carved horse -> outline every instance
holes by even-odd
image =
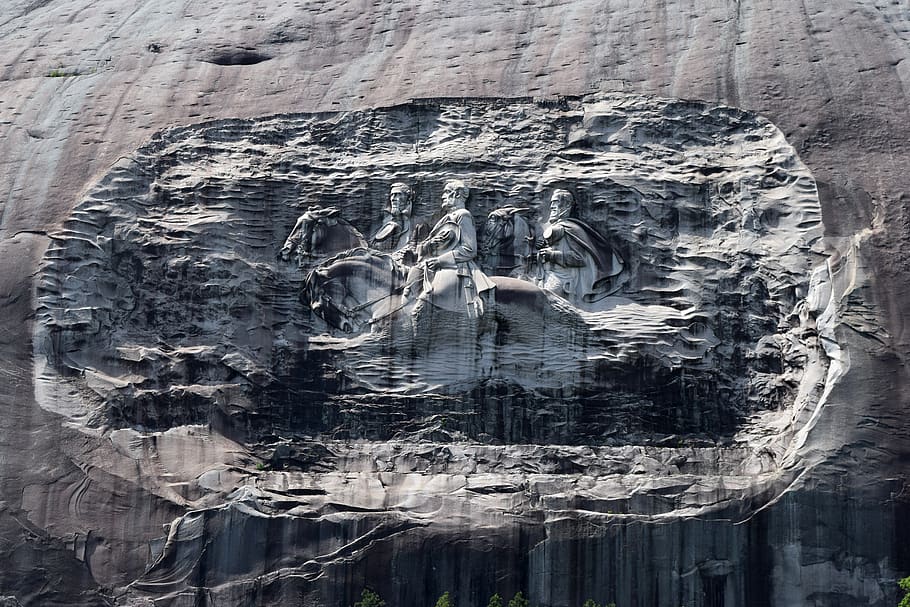
[[[324,262],[310,272],[305,281],[302,296],[313,312],[332,327],[347,333],[358,333],[375,321],[399,313],[411,313],[402,292],[406,284],[409,268],[394,261],[391,256],[366,249],[357,249],[344,252]],[[583,323],[574,309],[558,297],[548,293],[528,281],[502,276],[490,276],[495,285],[485,315],[490,314],[503,337],[509,341],[535,342],[540,340],[544,327],[565,324],[576,326]]]
[[[358,333],[375,321],[401,312],[407,314],[411,311],[406,305],[414,302],[403,296],[411,268],[388,255],[367,248],[360,233],[340,217],[337,208],[310,210],[299,219],[281,252],[281,256],[286,260],[295,249],[301,260],[337,253],[332,257],[320,263],[309,272],[304,282],[301,298],[314,313],[332,327],[347,333]],[[489,276],[496,287],[489,295],[490,311],[497,327],[509,335],[509,340],[527,341],[540,339],[542,326],[577,321],[577,313],[558,298],[539,288],[530,281],[504,276]],[[531,257],[533,232],[521,209],[507,207],[491,214],[496,216],[496,226],[489,232],[485,243],[487,250],[499,254],[502,249],[509,250],[508,239],[520,243],[519,254],[512,257],[526,260]],[[507,269],[516,270],[522,264],[514,263]],[[503,230],[497,226],[505,223]]]
[[[383,254],[364,248],[357,248],[339,254],[310,271],[305,280],[302,296],[307,299],[311,310],[331,326],[347,333],[357,332],[374,320],[395,311],[401,300],[400,295],[404,287],[408,272],[408,268],[399,264],[388,254]]]
[[[288,261],[292,254],[296,255],[299,265],[305,265],[307,261],[326,257],[339,252],[360,247],[366,248],[367,244],[362,234],[351,224],[341,217],[341,211],[336,207],[310,209],[299,217],[283,246],[279,254],[282,260]]]
[[[484,229],[480,252],[484,260],[483,266],[486,271],[493,275],[527,279],[531,271],[531,265],[536,258],[534,246],[540,229],[526,218],[530,209],[508,206],[493,211],[489,214]]]

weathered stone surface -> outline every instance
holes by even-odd
[[[722,604],[895,604],[895,577],[909,573],[905,467],[909,429],[906,414],[906,226],[908,17],[902,6],[871,0],[780,5],[659,3],[630,9],[626,4],[577,2],[535,7],[493,2],[454,5],[333,3],[272,7],[218,3],[12,2],[5,3],[0,20],[0,159],[0,420],[0,592],[26,604],[107,604],[110,589],[138,583],[114,602],[148,605],[148,593],[170,594],[169,604],[351,604],[365,583],[396,604],[428,604],[448,589],[464,604],[483,604],[489,594],[524,588],[542,605],[575,605],[590,597],[623,605]],[[384,441],[382,447],[353,440],[315,444],[288,436],[264,436],[255,444],[230,421],[172,429],[92,418],[104,396],[124,390],[122,369],[96,368],[73,384],[35,385],[33,338],[38,301],[32,297],[50,239],[120,158],[132,155],[154,131],[192,122],[303,112],[390,106],[418,97],[485,96],[504,98],[582,94],[595,90],[701,99],[756,111],[781,129],[817,182],[823,232],[831,240],[832,298],[807,298],[819,315],[837,312],[823,343],[837,345],[827,370],[840,376],[823,397],[788,418],[779,411],[755,412],[748,444],[673,446],[666,432],[652,445],[573,447],[478,445],[425,424],[433,443]],[[255,387],[272,371],[247,353],[199,349],[193,359]],[[170,568],[157,538],[190,531],[194,507],[215,549],[201,557],[184,543],[187,569]],[[115,354],[131,366],[162,364],[169,351],[126,347]],[[247,553],[219,531],[229,527],[251,532]],[[213,394],[191,388],[172,396],[211,403]],[[183,584],[209,586],[208,591],[168,586],[186,570]],[[430,521],[392,533],[401,519]],[[179,422],[208,421],[206,408]],[[88,391],[89,401],[69,393],[72,385]],[[154,421],[188,413],[164,409]]]
[[[39,282],[38,365],[42,405],[88,424],[163,429],[185,423],[213,423],[219,415],[238,432],[298,432],[367,438],[416,437],[432,432],[507,442],[622,443],[660,440],[665,435],[733,436],[753,411],[813,407],[837,340],[821,348],[816,334],[830,332],[832,290],[814,181],[776,128],[757,117],[727,108],[622,95],[563,100],[559,103],[430,101],[366,112],[213,123],[169,131],[126,159],[91,192],[49,248]],[[543,293],[515,298],[513,283],[501,283],[478,323],[458,311],[426,313],[419,320],[404,311],[356,324],[357,334],[349,337],[306,309],[313,287],[302,280],[334,251],[356,242],[331,243],[300,267],[278,261],[278,248],[300,210],[329,207],[363,233],[375,233],[389,183],[410,182],[415,191],[415,216],[429,223],[443,182],[457,176],[471,185],[470,212],[481,218],[500,206],[545,207],[548,190],[565,185],[577,193],[580,217],[606,237],[625,262],[610,296],[574,304]],[[73,385],[74,400],[59,397],[62,384]],[[332,293],[347,306],[352,294]]]
[[[796,432],[812,429],[811,417],[840,379],[845,362],[833,329],[840,318],[831,305],[848,289],[835,279],[854,270],[856,254],[822,239],[815,182],[776,128],[756,116],[729,108],[624,95],[564,99],[559,102],[441,100],[339,115],[284,116],[183,127],[162,134],[114,168],[77,208],[49,248],[40,274],[35,345],[38,403],[108,437],[118,456],[100,467],[126,479],[137,466],[149,492],[194,510],[172,522],[166,537],[152,542],[148,569],[130,585],[129,596],[180,596],[193,587],[221,588],[219,596],[240,597],[253,577],[285,597],[289,578],[315,581],[351,561],[369,558],[368,547],[396,536],[449,537],[466,524],[499,533],[508,511],[524,535],[540,520],[551,530],[538,558],[559,563],[580,532],[564,515],[635,521],[724,515],[742,520],[778,495],[780,483],[802,470],[783,468]],[[442,182],[455,176],[471,181],[471,211],[481,217],[503,205],[534,207],[553,186],[573,187],[583,220],[604,234],[626,262],[612,296],[576,305],[542,292],[532,308],[508,306],[509,283],[499,284],[491,308],[473,324],[459,311],[435,313],[422,323],[405,310],[361,328],[351,337],[310,311],[303,278],[333,250],[290,265],[279,260],[279,246],[301,208],[333,207],[364,233],[373,233],[388,184],[407,180],[415,190],[415,216],[429,219]],[[743,564],[731,555],[712,565],[692,563],[713,581],[699,585],[672,582],[664,595],[708,596]],[[536,597],[559,602],[568,590],[529,580]],[[240,441],[234,461],[219,456],[232,450],[209,427]],[[746,577],[731,577],[729,593],[743,595]],[[289,537],[293,550],[265,541],[272,536]],[[636,594],[622,582],[614,592]]]

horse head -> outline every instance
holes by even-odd
[[[360,326],[361,322],[343,302],[346,296],[344,285],[332,276],[329,268],[320,267],[311,271],[305,280],[303,292],[306,296],[310,310],[329,325],[346,333],[352,333]]]
[[[514,214],[510,212],[513,207],[506,207],[493,210],[488,216],[484,228],[482,242],[480,248],[481,254],[485,256],[496,253],[507,243],[511,242],[514,232]]]
[[[376,314],[393,313],[397,308],[389,310],[389,306],[400,293],[408,269],[398,265],[390,256],[379,254],[364,248],[355,248],[340,253],[325,261],[308,273],[301,296],[312,311],[329,325],[346,333],[357,333],[376,319]]]
[[[533,229],[525,216],[530,209],[522,207],[507,206],[502,208],[496,209],[489,214],[484,229],[484,235],[480,248],[481,254],[495,264],[494,273],[502,273],[505,269],[507,274],[520,264],[530,255],[530,251]],[[501,268],[502,263],[507,264]]]
[[[285,260],[289,259],[292,252],[296,254],[301,265],[308,260],[358,246],[367,246],[363,236],[354,226],[341,217],[341,211],[336,207],[310,209],[300,216],[280,251],[280,257]]]

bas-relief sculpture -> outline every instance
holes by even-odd
[[[426,235],[427,226],[422,223],[415,223],[412,218],[414,192],[407,184],[399,182],[392,185],[389,197],[389,204],[386,210],[387,216],[382,225],[372,238],[370,243],[371,247],[377,250],[391,253],[397,261],[407,264],[412,264],[416,259],[416,246]]]
[[[348,222],[342,218],[340,209],[334,207],[309,209],[298,218],[291,232],[288,236],[279,254],[282,259],[288,260],[293,252],[296,256],[299,264],[304,265],[306,260],[321,257],[331,253],[350,249],[358,246],[363,247],[367,245],[361,233]]]
[[[494,302],[496,283],[479,268],[477,233],[472,215],[465,207],[469,194],[469,187],[459,179],[445,183],[441,208],[445,214],[422,241],[415,244],[410,233],[411,188],[401,183],[393,184],[390,196],[390,217],[372,239],[373,251],[366,251],[353,226],[334,234],[331,228],[340,224],[337,209],[308,211],[299,218],[280,253],[281,258],[287,260],[289,251],[296,249],[301,263],[316,249],[331,250],[345,246],[358,251],[333,257],[329,262],[317,265],[308,281],[309,307],[333,328],[351,332],[354,327],[361,328],[405,309],[416,317],[426,304],[477,319],[483,314],[487,302]],[[568,217],[575,205],[573,195],[566,190],[556,189],[553,194],[548,221],[539,240],[535,238],[529,225],[520,215],[521,209],[509,207],[494,210],[489,214],[488,228],[491,232],[481,257],[513,260],[512,266],[503,267],[494,261],[493,271],[517,277],[579,305],[602,299],[609,292],[603,284],[622,272],[623,264],[604,238],[584,222]],[[357,265],[356,260],[382,255],[380,247],[391,256],[379,265],[388,266],[389,273],[377,271],[372,265]],[[344,292],[327,293],[329,276],[347,286]],[[525,246],[523,252],[515,256],[514,240]],[[357,282],[345,272],[364,274]],[[361,313],[369,308],[372,314],[368,320]],[[528,273],[529,269],[537,277],[532,280]],[[410,266],[404,259],[414,259]]]
[[[184,440],[181,428],[216,427],[271,469],[207,469],[191,478],[149,482],[157,493],[196,510],[175,520],[132,590],[151,594],[183,588],[202,571],[216,572],[222,591],[262,573],[260,561],[240,554],[221,564],[235,534],[302,536],[327,513],[350,507],[357,515],[335,517],[338,532],[306,563],[278,554],[268,584],[282,585],[284,565],[309,584],[330,568],[357,561],[360,546],[415,529],[432,537],[432,522],[408,514],[413,509],[455,511],[464,491],[488,495],[494,510],[477,516],[493,527],[525,492],[545,508],[564,509],[563,499],[614,500],[631,514],[706,513],[758,503],[781,474],[795,424],[822,401],[842,362],[833,330],[831,245],[822,240],[816,183],[778,129],[759,117],[728,108],[631,96],[576,98],[559,103],[439,101],[337,116],[299,115],[183,127],[159,134],[98,184],[59,233],[42,269],[36,340],[37,400],[86,432],[107,434],[130,466],[144,467],[149,443]],[[367,495],[345,493],[352,474],[367,482],[381,473],[383,488]],[[393,480],[417,471],[440,484],[418,490]],[[681,487],[667,501],[663,481],[641,484],[641,473]],[[535,506],[524,504],[519,515],[533,522]]]
[[[393,109],[365,121],[351,113],[347,137],[371,130],[372,150],[353,157],[342,134],[336,140],[316,116],[267,127],[290,133],[288,141],[269,142],[253,127],[200,127],[208,145],[231,150],[230,160],[206,150],[210,170],[195,170],[194,150],[181,139],[196,127],[166,133],[141,152],[143,196],[120,196],[118,188],[136,169],[121,167],[79,209],[71,231],[99,224],[99,236],[62,238],[60,252],[49,252],[42,302],[44,370],[71,369],[88,378],[74,387],[88,395],[78,407],[88,420],[156,426],[205,418],[212,405],[229,408],[228,419],[266,421],[276,410],[297,406],[334,412],[281,417],[309,431],[397,432],[395,423],[360,416],[359,409],[394,412],[422,394],[445,394],[441,400],[422,400],[417,427],[432,428],[436,416],[471,402],[469,418],[459,418],[458,432],[527,441],[536,426],[526,415],[568,406],[559,441],[644,440],[650,432],[730,433],[755,409],[782,407],[799,393],[794,383],[775,380],[792,364],[789,313],[808,293],[807,271],[822,258],[815,245],[820,233],[813,181],[771,125],[728,110],[617,98],[572,103],[560,109],[524,103],[517,105],[537,131],[508,132],[509,111],[480,105],[465,114],[457,104]],[[492,398],[526,421],[510,430],[494,420],[478,422]],[[661,137],[668,112],[683,115],[692,134],[677,134],[679,119]],[[184,170],[160,162],[167,150],[180,148]],[[251,152],[249,164],[233,152],[232,137],[245,140]],[[458,152],[459,128],[473,133],[470,145]],[[88,240],[103,242],[100,249],[73,252]],[[86,261],[76,269],[63,264],[73,255]],[[436,128],[413,131],[419,117]],[[101,253],[112,261],[87,263]],[[624,121],[621,139],[610,135]]]
[[[482,294],[496,287],[480,270],[475,260],[477,252],[477,238],[473,218],[465,206],[469,193],[468,187],[460,180],[446,182],[443,192],[442,209],[445,214],[435,225],[429,235],[418,247],[418,266],[410,271],[404,295],[408,296],[412,288],[411,284],[422,280],[422,287],[418,298],[418,306],[427,303],[449,311],[464,312],[470,317],[479,317],[483,312]]]
[[[539,227],[533,220],[528,219],[530,208],[507,206],[490,211],[483,232],[483,239],[481,247],[481,255],[484,268],[491,274],[529,279],[536,260],[535,249]]]
[[[547,224],[543,232],[543,242],[537,257],[541,266],[540,286],[575,303],[597,301],[612,292],[608,282],[622,271],[623,264],[603,236],[583,222],[570,217],[575,205],[573,194],[566,190],[559,189],[553,192]]]

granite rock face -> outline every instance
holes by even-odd
[[[536,547],[526,557],[506,549],[507,563],[542,559],[544,570],[563,560],[562,551],[591,532],[557,513],[573,510],[593,519],[747,515],[779,496],[775,485],[801,468],[784,468],[797,431],[806,432],[846,365],[833,330],[844,288],[835,279],[855,266],[853,254],[823,241],[815,181],[776,127],[759,117],[731,108],[618,94],[548,101],[430,100],[368,111],[208,123],[166,131],[118,164],[86,197],[49,246],[40,275],[35,344],[38,402],[88,432],[109,436],[120,457],[132,459],[150,490],[191,510],[171,523],[167,535],[151,542],[147,570],[129,585],[128,596],[178,598],[199,587],[230,603],[243,599],[253,581],[282,602],[291,590],[328,604],[341,600],[315,582],[333,579],[353,561],[375,562],[372,545],[390,543],[388,560],[404,580],[423,540],[457,537],[462,526],[489,526],[490,535],[468,551],[486,552],[505,527]],[[309,297],[313,275],[337,263],[338,236],[324,224],[318,252],[291,264],[278,259],[284,236],[302,211],[329,208],[365,234],[376,232],[390,183],[412,183],[414,217],[432,222],[442,183],[455,177],[471,185],[470,212],[480,218],[503,206],[535,209],[557,185],[575,192],[579,214],[625,261],[608,296],[574,305],[525,279],[499,283],[484,315],[402,308],[356,328],[332,324]],[[648,603],[677,597],[696,602],[717,592],[742,599],[747,589],[735,555],[705,564],[698,552],[686,569],[704,570],[699,584],[669,578]],[[240,442],[247,461],[226,469],[224,462],[158,464],[173,452],[169,440],[203,444],[212,440],[209,428]],[[627,601],[640,591],[619,572],[583,578],[592,593],[608,582]],[[534,596],[558,605],[579,589],[527,579]],[[506,570],[459,595],[479,604]],[[426,599],[391,589],[402,605]],[[517,283],[538,297],[509,299]],[[99,466],[115,475],[123,473],[117,464]],[[483,581],[483,568],[467,576]]]
[[[624,605],[893,605],[897,578],[910,573],[906,471],[906,227],[908,15],[902,6],[870,0],[789,5],[581,2],[550,5],[321,2],[301,6],[216,3],[12,2],[0,9],[0,420],[0,602],[28,605],[352,604],[365,585],[396,605],[429,604],[450,590],[460,605],[485,605],[490,594],[525,590],[538,605],[578,606],[587,598]],[[433,224],[444,182],[455,177],[472,187],[467,206],[481,234],[488,210],[520,204],[541,220],[554,188],[573,191],[579,217],[607,238],[625,264],[611,295],[593,306],[565,306],[544,292],[538,314],[492,307],[480,324],[403,314],[345,333],[307,309],[306,274],[326,259],[294,264],[275,257],[298,215],[313,205],[332,206],[370,238],[395,180],[415,187],[415,219]]]

